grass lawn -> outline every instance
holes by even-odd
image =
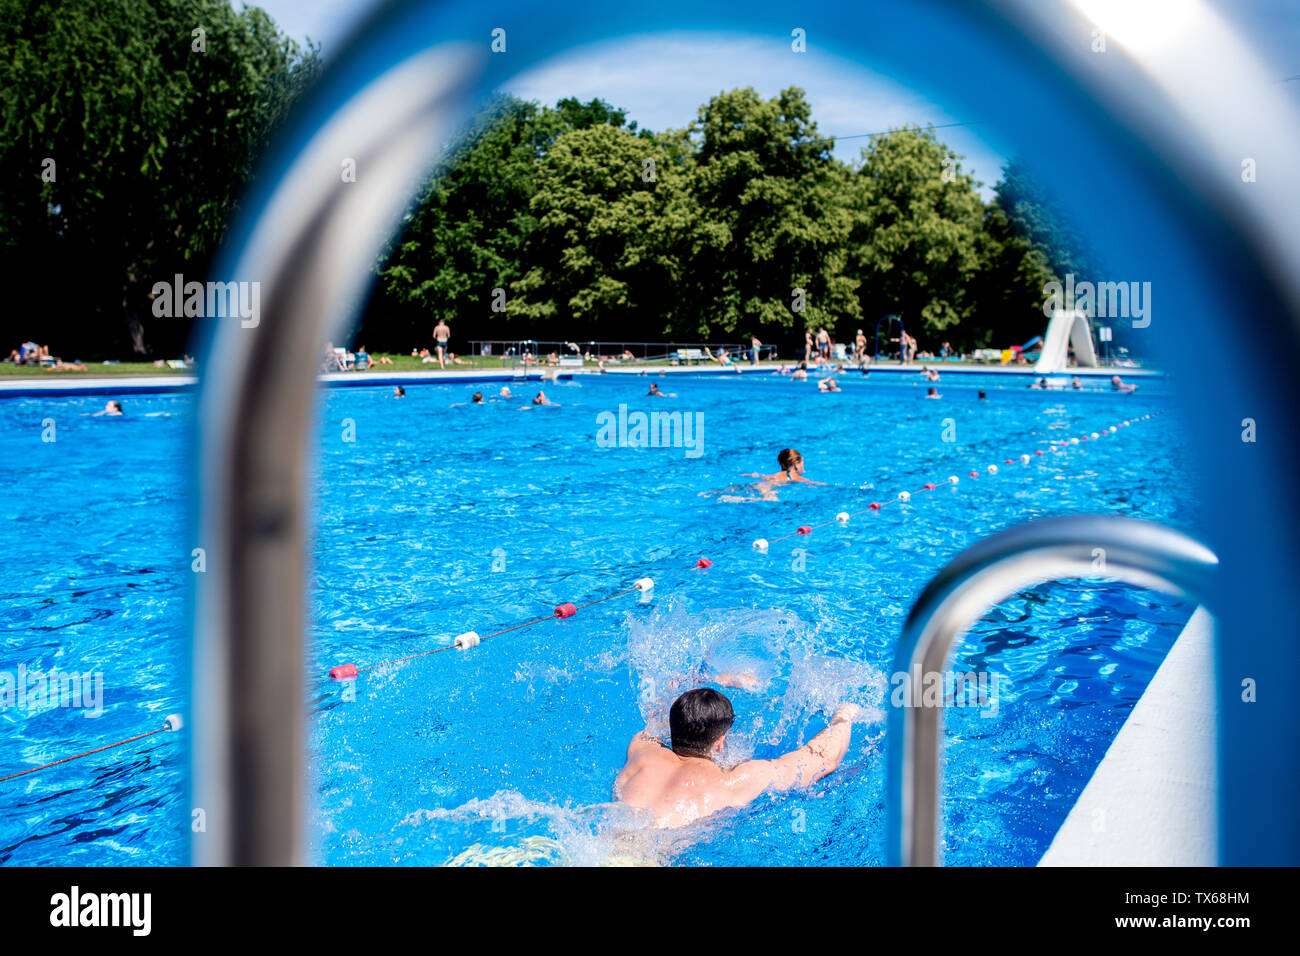
[[[17,366],[7,362],[0,363],[0,377],[39,377],[43,378],[64,377],[101,377],[107,375],[147,375],[192,374],[192,370],[175,370],[165,367],[155,367],[151,361],[144,362],[123,362],[119,364],[111,364],[87,363],[87,371],[55,371],[38,366],[29,365]]]

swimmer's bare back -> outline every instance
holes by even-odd
[[[724,809],[746,806],[765,791],[784,791],[807,787],[838,768],[850,744],[852,719],[859,712],[855,704],[841,704],[827,727],[804,746],[774,760],[750,760],[726,770],[707,758],[680,756],[661,744],[648,730],[638,734],[629,745],[626,764],[614,783],[614,798],[629,806],[650,812],[653,827],[660,829],[680,827]]]
[[[795,473],[779,472],[769,475],[754,473],[743,473],[744,477],[760,478],[770,487],[774,485],[801,483],[805,483],[823,487],[825,483],[812,480]]]

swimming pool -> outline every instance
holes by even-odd
[[[1036,392],[1000,376],[946,376],[940,401],[924,401],[921,378],[843,376],[845,392],[829,395],[773,376],[661,378],[675,399],[646,399],[646,378],[588,377],[544,386],[559,408],[536,408],[518,400],[453,406],[489,384],[411,386],[399,401],[388,388],[331,389],[323,397],[313,550],[309,741],[315,772],[309,841],[319,862],[334,864],[655,861],[685,864],[878,863],[883,857],[883,710],[893,643],[914,597],[938,568],[977,538],[1040,515],[1097,510],[1192,527],[1196,517],[1182,444],[1168,417],[1020,463],[1018,456],[1172,404],[1155,380],[1135,394]],[[143,731],[184,705],[185,613],[190,566],[185,487],[192,399],[184,395],[129,398],[124,419],[89,418],[104,398],[17,399],[0,402],[0,433],[6,437],[4,665],[103,671],[104,715],[89,721],[73,710],[1,711],[0,766],[8,772]],[[956,667],[999,675],[996,717],[958,708],[946,710],[946,860],[952,864],[1035,863],[1192,609],[1162,595],[1085,580],[1036,588],[992,610],[961,649]],[[761,690],[729,692],[738,710],[728,757],[773,755],[807,740],[841,697],[868,707],[842,769],[805,793],[778,795],[654,841],[627,836],[628,817],[607,802],[630,735],[707,658],[715,668],[751,667]],[[181,861],[192,815],[183,795],[184,751],[163,736],[1,784],[0,860],[13,863],[163,863]],[[471,628],[483,634],[618,591],[647,573],[658,584],[648,601],[634,593],[458,651],[375,668],[350,687],[325,678],[332,664],[367,664],[433,649]],[[620,407],[701,415],[696,447],[630,447],[597,435]],[[804,453],[809,477],[830,485],[781,489],[775,501],[724,502],[745,471],[775,472],[775,452],[790,445]],[[955,474],[961,483],[754,551],[754,538],[775,538]],[[41,442],[41,420],[58,422],[58,442]]]

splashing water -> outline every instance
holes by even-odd
[[[666,716],[675,697],[694,687],[716,682],[721,675],[747,674],[754,678],[753,688],[728,691],[738,712],[737,725],[729,736],[721,762],[730,765],[754,756],[757,745],[786,752],[804,744],[815,716],[829,718],[840,703],[851,702],[862,708],[854,722],[878,724],[884,721],[885,674],[868,663],[818,653],[818,626],[806,623],[795,612],[760,609],[720,609],[691,613],[678,604],[671,602],[646,620],[629,619],[628,663],[646,724],[654,733],[667,733]]]
[[[499,791],[489,798],[473,799],[456,808],[412,811],[401,823],[405,826],[456,824],[467,839],[480,838],[447,858],[445,866],[524,866],[547,865],[600,866],[664,866],[692,841],[689,828],[676,832],[646,829],[644,813],[616,802],[584,806],[559,805],[530,799],[516,791]],[[523,832],[541,828],[546,832]],[[479,836],[485,827],[490,833]]]

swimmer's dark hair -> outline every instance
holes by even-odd
[[[678,697],[671,707],[669,721],[673,752],[681,756],[707,757],[711,748],[730,728],[734,721],[734,711],[728,698],[712,688],[699,688],[687,692]]]
[[[787,448],[778,453],[778,461],[780,468],[784,471],[788,471],[803,460],[801,454],[796,450]]]
[[[483,403],[483,396],[482,392],[475,392],[472,397],[472,401],[475,403]]]

